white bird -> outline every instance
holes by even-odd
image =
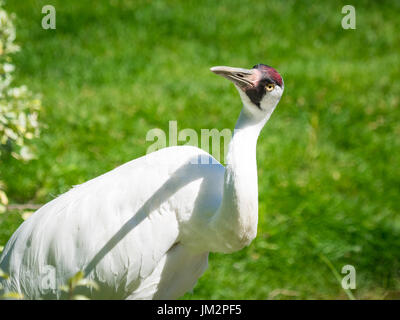
[[[93,280],[99,285],[98,290],[87,289],[82,293],[94,299],[175,299],[190,291],[207,267],[209,252],[231,253],[248,245],[256,237],[258,216],[258,193],[256,151],[256,143],[261,130],[270,117],[280,99],[284,89],[283,80],[277,71],[270,66],[259,64],[250,69],[234,68],[221,66],[210,68],[213,72],[231,80],[238,89],[243,105],[226,157],[226,168],[210,155],[201,149],[188,146],[168,147],[131,161],[107,173],[75,187],[43,206],[21,225],[9,240],[0,259],[0,268],[10,276],[2,282],[5,291],[19,293],[27,299],[59,299],[64,297],[59,289],[73,275],[83,269],[88,279]]]

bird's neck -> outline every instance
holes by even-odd
[[[257,231],[258,213],[258,188],[257,175],[256,148],[257,140],[261,130],[266,122],[268,118],[257,119],[243,110],[242,111],[236,125],[234,133],[230,143],[226,158],[226,168],[224,180],[223,199],[214,222],[218,227],[219,231],[224,230],[221,234],[226,234],[219,239],[226,242],[226,252],[235,251],[240,249],[249,244],[256,235]]]

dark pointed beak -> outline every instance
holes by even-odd
[[[231,81],[243,90],[251,88],[255,86],[257,75],[255,69],[250,69],[236,68],[224,66],[216,66],[209,69],[216,74],[220,75]]]

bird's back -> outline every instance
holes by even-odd
[[[100,285],[100,291],[88,293],[95,298],[113,298],[120,299],[130,297],[150,298],[157,294],[157,286],[149,287],[146,282],[160,265],[165,262],[167,253],[174,247],[173,255],[180,254],[180,259],[190,252],[193,256],[193,268],[201,269],[194,261],[198,261],[204,264],[204,254],[207,250],[202,248],[202,244],[207,236],[201,229],[201,225],[217,210],[222,196],[224,167],[201,149],[186,146],[166,148],[129,162],[107,173],[74,188],[43,206],[19,227],[8,242],[0,259],[0,268],[11,276],[4,284],[7,290],[22,293],[28,298],[59,298],[59,286],[65,284],[68,278],[81,270]],[[160,271],[158,277],[167,277],[173,278],[171,274]]]

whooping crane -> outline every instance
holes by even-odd
[[[23,294],[26,299],[52,299],[63,298],[58,288],[80,270],[84,270],[88,278],[97,282],[99,290],[89,290],[83,293],[94,299],[176,299],[191,289],[207,267],[209,252],[234,252],[248,245],[256,237],[258,216],[258,196],[256,150],[257,139],[261,130],[270,117],[281,97],[284,89],[283,80],[277,71],[270,66],[259,64],[250,69],[235,68],[222,66],[212,67],[211,71],[232,81],[239,92],[243,105],[226,157],[227,166],[223,166],[210,155],[198,148],[187,146],[178,146],[165,148],[129,162],[109,172],[73,188],[42,207],[21,225],[8,242],[0,259],[0,268],[11,276],[2,282],[5,290]]]

